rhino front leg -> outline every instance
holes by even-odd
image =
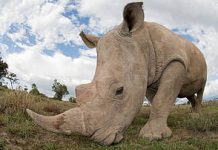
[[[170,111],[177,97],[184,82],[186,72],[184,66],[179,62],[173,62],[168,65],[168,66],[163,73],[161,77],[160,82],[157,93],[156,94],[153,99],[151,108],[150,113],[150,117],[148,121],[145,126],[141,129],[139,136],[147,139],[152,140],[162,139],[162,138],[171,136],[172,132],[170,128],[167,125],[167,119]]]

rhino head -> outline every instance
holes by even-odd
[[[70,134],[71,133],[78,133],[89,137],[95,141],[102,144],[108,145],[119,142],[123,138],[123,134],[133,120],[140,108],[143,102],[147,85],[147,60],[142,48],[142,44],[137,41],[139,41],[137,35],[141,32],[139,31],[144,25],[144,15],[142,7],[143,3],[139,2],[140,3],[131,3],[126,5],[123,12],[123,22],[112,30],[100,38],[92,35],[88,35],[82,32],[80,35],[87,46],[91,48],[96,47],[97,53],[97,68],[92,82],[88,84],[83,84],[76,87],[76,95],[78,106],[60,114],[55,116],[42,116],[28,109],[27,112],[36,123],[46,129],[54,132]]]

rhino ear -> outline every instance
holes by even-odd
[[[125,6],[123,12],[123,21],[121,31],[124,34],[130,34],[130,33],[135,31],[144,24],[144,12],[142,7],[143,3],[144,2],[136,2],[134,3],[130,3]]]
[[[91,48],[95,48],[97,45],[98,41],[100,38],[95,36],[86,34],[82,31],[80,34],[79,34],[83,41],[86,45],[87,47]]]

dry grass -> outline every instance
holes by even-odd
[[[74,104],[67,102],[58,101],[54,100],[51,100],[45,97],[39,96],[35,96],[22,91],[13,91],[5,90],[7,91],[3,92],[0,91],[2,93],[4,93],[4,96],[0,96],[0,113],[9,114],[13,114],[19,112],[25,114],[26,114],[26,109],[29,108],[37,112],[46,113],[44,112],[57,113],[55,114],[62,112],[67,109],[74,106]],[[60,105],[61,105],[61,107],[57,107]]]
[[[45,150],[65,150],[69,149],[76,150],[83,149],[81,150],[112,149],[121,149],[125,150],[140,149],[162,149],[170,150],[179,149],[184,150],[182,149],[192,150],[203,149],[214,150],[218,149],[218,102],[205,103],[203,107],[202,112],[199,117],[193,117],[190,113],[190,106],[186,105],[182,106],[175,106],[168,120],[168,124],[173,131],[173,137],[159,141],[150,142],[146,140],[138,138],[138,133],[148,119],[149,115],[149,107],[143,107],[140,112],[126,132],[124,136],[124,140],[118,144],[110,146],[103,146],[99,145],[85,137],[77,135],[70,135],[70,136],[59,134],[55,134],[44,130],[37,125],[36,126],[27,115],[24,109],[29,108],[42,114],[49,115],[57,114],[75,106],[75,104],[68,102],[62,102],[48,99],[44,97],[35,96],[19,91],[11,91],[3,89],[0,89],[0,149],[27,149],[36,150],[40,149]]]

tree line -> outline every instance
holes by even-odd
[[[8,71],[7,68],[8,70],[8,64],[2,60],[2,57],[0,57],[0,77],[1,81],[0,82],[0,86],[4,85],[3,84],[4,78],[8,79],[8,80],[10,83],[11,88],[13,89],[14,88],[13,86],[15,82],[16,84],[18,80],[16,74],[13,73]]]
[[[14,90],[14,84],[18,84],[18,79],[16,74],[8,71],[8,65],[7,63],[3,61],[2,57],[0,55],[0,86],[7,88],[9,87],[6,85],[10,84],[11,89]],[[69,92],[66,85],[59,82],[55,79],[51,88],[53,89],[51,90],[55,93],[52,99],[60,100],[64,99],[62,98],[70,93]],[[37,85],[34,83],[33,83],[30,92],[29,90],[29,94],[41,96],[46,97],[46,95],[40,92],[39,91]],[[69,100],[71,102],[76,102],[76,99],[74,97],[70,97]],[[24,91],[28,91],[27,87],[25,85],[24,90]],[[7,80],[8,82],[5,81]]]

